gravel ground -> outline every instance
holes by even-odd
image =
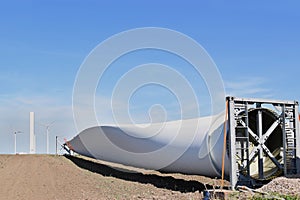
[[[92,159],[85,157],[38,155],[0,155],[0,200],[5,199],[63,199],[73,199],[71,200],[82,199],[86,200],[95,199],[177,199],[202,199],[202,192],[206,187],[210,189],[214,186],[220,185],[220,180],[205,177],[170,173],[163,173],[156,171],[136,168]],[[262,192],[273,193],[271,192],[287,195],[300,196],[300,178],[288,179],[280,176],[258,190]],[[238,193],[235,199],[250,199],[249,193]],[[225,182],[227,186],[230,183]]]
[[[269,183],[258,190],[260,191],[269,193],[272,192],[285,195],[299,196],[300,199],[300,178],[291,178],[279,177],[273,180]]]
[[[221,181],[201,176],[194,176],[178,174],[161,173],[157,171],[141,169],[96,160],[83,157],[43,155],[0,155],[0,200],[4,199],[25,200],[68,199],[73,200],[82,199],[86,200],[97,199],[169,199],[173,200],[182,199],[202,199],[202,192],[206,187],[210,188],[214,185],[219,185]]]

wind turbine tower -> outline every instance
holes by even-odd
[[[36,152],[36,141],[34,129],[35,128],[34,117],[34,112],[30,112],[30,154],[35,154]]]

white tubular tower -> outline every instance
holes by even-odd
[[[36,152],[36,145],[35,134],[34,130],[35,126],[34,119],[34,112],[30,112],[30,154],[35,154]]]

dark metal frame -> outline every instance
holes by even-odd
[[[234,188],[238,185],[244,185],[253,186],[257,183],[250,177],[250,165],[257,156],[259,160],[258,165],[260,179],[264,179],[263,164],[263,156],[266,155],[271,159],[274,164],[284,172],[284,176],[292,176],[300,173],[300,138],[298,112],[298,101],[286,101],[261,99],[245,98],[227,97],[228,105],[229,141],[228,141],[230,164],[230,180],[232,188]],[[257,133],[255,133],[249,128],[248,115],[249,105],[259,108],[263,106],[273,106],[274,110],[280,108],[280,115],[278,115],[278,119],[271,125],[265,133],[263,133],[262,128],[263,119],[261,110],[258,111],[257,116]],[[270,151],[265,144],[265,143],[277,126],[282,126],[283,142],[282,146],[283,150],[283,163],[278,162]],[[249,135],[255,140],[257,144],[250,153],[249,151]],[[242,168],[238,166],[238,162],[242,164]],[[242,116],[244,120],[241,120]]]

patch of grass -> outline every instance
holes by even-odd
[[[274,194],[266,195],[255,195],[250,199],[253,200],[275,200],[279,199],[290,200],[300,200],[300,196],[287,195],[283,195],[275,193]]]
[[[240,194],[239,192],[234,192],[230,194],[229,197],[231,199],[238,199]]]
[[[300,196],[284,195],[278,195],[281,197],[285,199],[286,200],[300,200]]]

